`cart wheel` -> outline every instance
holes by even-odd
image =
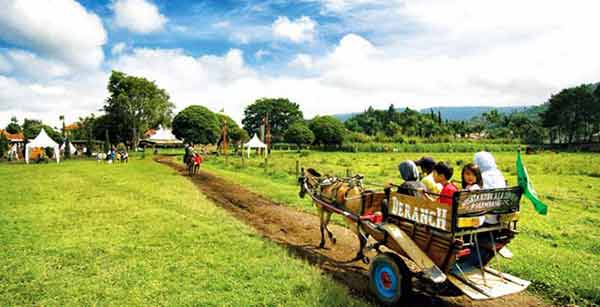
[[[375,257],[369,268],[369,284],[370,290],[374,293],[378,300],[386,305],[393,305],[407,297],[412,289],[410,272],[402,260],[394,254],[390,253],[383,253]]]

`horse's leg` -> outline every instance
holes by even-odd
[[[327,212],[325,215],[325,222],[324,220],[325,229],[328,235],[328,237],[332,244],[336,244],[336,239],[332,232],[328,229],[328,225],[330,221],[332,213],[331,212]]]
[[[323,208],[319,206],[320,226],[320,241],[319,248],[324,248],[325,244],[325,238],[324,233],[325,225],[324,220],[325,210],[323,210]]]

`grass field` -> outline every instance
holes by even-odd
[[[523,199],[520,227],[521,233],[510,247],[516,256],[507,265],[506,271],[534,282],[529,289],[559,304],[600,305],[600,227],[600,154],[548,154],[522,156],[539,195],[549,205],[549,216],[541,216],[536,214],[528,200]],[[282,151],[274,153],[268,161],[268,170],[264,170],[264,160],[260,158],[245,159],[243,167],[241,159],[230,157],[226,166],[222,158],[208,158],[203,167],[219,175],[224,176],[278,201],[303,210],[314,212],[309,202],[298,198],[295,174],[296,159],[305,167],[313,167],[324,173],[344,175],[347,169],[365,175],[365,181],[372,183],[382,183],[390,180],[400,182],[397,166],[403,159],[415,159],[428,154],[414,153],[336,153],[312,152],[303,154]],[[516,185],[515,153],[497,153],[495,158],[510,184]],[[457,161],[470,162],[473,154],[461,153],[444,154],[431,153],[436,159],[450,162],[455,165]],[[460,167],[455,170],[458,180],[460,175]]]
[[[365,303],[349,298],[347,290],[322,275],[320,271],[293,257],[283,248],[263,239],[202,196],[190,182],[170,169],[152,161],[133,158],[129,165],[99,165],[90,161],[68,161],[59,165],[14,165],[0,164],[0,260],[0,306],[36,305],[47,306],[127,306],[131,305],[224,306],[359,306]]]

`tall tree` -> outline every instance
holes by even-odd
[[[282,142],[284,133],[292,123],[303,119],[303,114],[298,104],[290,101],[286,98],[261,98],[256,100],[253,104],[247,106],[244,112],[244,116],[242,123],[245,130],[248,131],[250,135],[258,133],[265,117],[269,114],[269,120],[273,142]]]
[[[22,132],[22,129],[18,122],[17,118],[13,116],[11,119],[11,122],[6,126],[5,130],[9,133],[14,134]]]
[[[111,120],[111,123],[116,126],[122,131],[117,141],[124,141],[136,146],[138,141],[141,136],[147,129],[158,126],[160,124],[164,125],[169,123],[172,117],[174,105],[170,100],[168,93],[163,89],[160,88],[153,82],[141,77],[129,76],[121,72],[113,71],[110,77],[108,85],[108,90],[110,95],[106,101],[104,109]]]
[[[227,134],[229,142],[238,145],[242,142],[249,140],[248,133],[243,129],[230,117],[222,113],[216,113],[219,118],[219,126],[222,128],[223,123],[226,122],[227,124],[228,133]],[[221,136],[218,143],[220,144],[223,141],[221,140],[222,136]]]
[[[177,114],[173,120],[172,124],[173,134],[177,137],[184,140],[189,143],[198,144],[215,144],[219,139],[221,130],[221,126],[217,115],[205,107],[198,105],[193,105],[186,108]]]
[[[308,127],[304,122],[299,121],[291,125],[285,133],[285,138],[286,142],[298,145],[297,146],[300,152],[302,145],[311,144],[315,139],[315,135]]]
[[[315,142],[319,144],[328,145],[341,145],[343,142],[346,134],[346,130],[343,123],[335,117],[329,116],[317,116],[309,122],[309,126],[310,130],[314,133],[315,137]]]
[[[36,137],[40,133],[41,129],[45,129],[45,130],[49,137],[53,139],[54,141],[59,142],[62,140],[61,134],[48,125],[43,124],[40,120],[30,119],[25,118],[23,125],[23,132],[26,139],[32,139]]]
[[[588,114],[592,113],[595,105],[594,97],[590,85],[583,85],[566,89],[552,96],[548,102],[548,108],[542,115],[544,127],[557,129],[559,141],[565,141],[570,144],[576,141],[581,141],[590,136],[586,134],[589,124],[594,124],[593,117]]]

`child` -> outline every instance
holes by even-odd
[[[416,164],[412,161],[408,160],[403,162],[399,165],[399,169],[401,176],[405,181],[400,185],[399,189],[399,193],[413,196],[417,196],[418,191],[428,191],[426,186],[422,182],[418,181],[419,173]]]
[[[454,192],[457,192],[458,190],[456,186],[450,182],[453,174],[453,168],[449,166],[443,162],[438,162],[433,169],[433,175],[435,182],[442,185],[442,189],[439,197],[437,202],[445,204],[452,205],[452,199]]]
[[[424,176],[421,181],[426,187],[428,191],[434,194],[439,194],[442,188],[441,185],[437,184],[434,180],[433,175],[433,169],[436,164],[432,157],[423,157],[420,159],[413,162],[418,166],[420,166]]]
[[[481,189],[483,185],[483,181],[482,177],[481,172],[478,166],[472,163],[469,163],[463,168],[461,176],[462,184],[462,189],[470,191],[477,190]]]
[[[497,167],[495,160],[491,153],[483,151],[475,154],[474,159],[475,164],[480,168],[482,175],[483,184],[482,188],[487,189],[502,188],[506,188],[506,182],[504,177],[500,171]]]
[[[202,162],[202,158],[200,154],[196,153],[194,153],[193,160],[194,160],[194,164],[197,166],[199,166]]]

